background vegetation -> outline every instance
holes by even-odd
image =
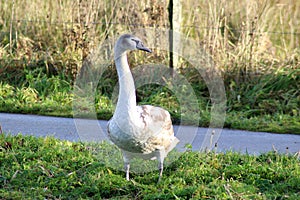
[[[65,0],[61,1],[17,0],[10,1],[0,0],[0,111],[29,113],[64,116],[72,117],[73,84],[77,73],[82,70],[83,62],[88,56],[92,50],[108,38],[112,38],[124,32],[134,32],[137,28],[150,27],[168,29],[168,1],[158,0],[148,0],[143,2],[118,0],[113,2],[100,0],[84,1]],[[239,0],[235,1],[202,1],[189,0],[182,2],[182,34],[197,41],[211,55],[216,66],[221,72],[224,80],[227,98],[227,114],[225,126],[231,128],[245,129],[286,133],[300,133],[300,57],[299,50],[300,30],[300,2],[296,0],[250,1]],[[209,125],[211,103],[208,89],[198,73],[190,64],[181,59],[176,69],[188,79],[199,99],[199,107],[201,111],[201,120],[198,125],[205,126]],[[175,123],[180,119],[180,108],[177,100],[169,89],[153,85],[140,88],[137,93],[139,103],[160,105],[170,111]],[[108,119],[112,115],[114,107],[111,99],[114,88],[117,83],[116,72],[112,63],[104,74],[98,86],[95,104],[99,118]],[[169,56],[167,52],[157,50],[151,55],[132,53],[130,61],[132,67],[154,60],[158,63],[168,64]]]

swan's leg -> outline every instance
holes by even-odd
[[[162,177],[163,169],[164,160],[165,156],[165,151],[166,150],[162,149],[158,151],[157,155],[158,163],[159,177],[158,181],[159,183]]]
[[[129,181],[129,177],[130,163],[130,156],[128,154],[127,155],[125,151],[123,151],[124,168],[126,175],[126,180]]]
[[[124,162],[124,167],[126,174],[126,180],[129,181],[129,175],[130,163],[128,162]]]

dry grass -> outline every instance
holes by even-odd
[[[187,1],[184,5],[184,30],[185,34],[195,38],[203,43],[203,47],[212,54],[217,65],[226,72],[230,72],[259,73],[268,71],[273,72],[278,65],[275,64],[288,59],[293,60],[299,57],[299,50],[298,46],[300,38],[300,27],[298,19],[300,18],[300,2],[283,0],[277,1],[253,1],[255,0],[246,1],[242,0],[238,1],[219,1],[215,0],[210,2],[198,1]],[[195,9],[189,9],[192,5]],[[267,66],[262,63],[268,62]]]
[[[0,56],[5,59],[7,57],[28,62],[35,60],[43,60],[74,75],[80,67],[82,62],[93,48],[109,37],[113,37],[123,32],[133,32],[137,29],[144,27],[168,28],[168,1],[156,0],[151,0],[140,2],[119,0],[114,2],[98,0],[86,1],[75,1],[69,0],[53,2],[54,1],[27,0],[1,1],[0,30],[1,36]],[[273,66],[279,67],[275,63],[288,59],[295,59],[299,57],[299,51],[298,47],[300,36],[300,27],[298,19],[300,18],[300,2],[295,0],[261,1],[246,1],[242,0],[229,2],[224,0],[203,1],[187,0],[182,3],[182,33],[198,41],[208,51],[212,54],[217,66],[227,72],[262,72],[270,70]],[[166,59],[168,55],[160,52],[154,58]],[[271,64],[267,66],[260,63],[267,60]]]
[[[81,66],[83,61],[88,55],[93,48],[100,44],[109,37],[113,37],[123,32],[132,32],[137,28],[152,26],[159,27],[166,27],[168,23],[167,19],[168,17],[166,10],[167,4],[163,1],[154,1],[140,2],[119,0],[114,2],[97,0],[89,1],[76,1],[70,0],[54,2],[52,1],[42,1],[36,0],[32,1],[20,0],[1,2],[0,11],[1,11],[0,20],[0,39],[1,43],[0,48],[0,56],[2,59],[9,58],[16,60],[25,60],[25,65],[33,61],[42,60],[46,62],[46,67],[53,66],[61,70],[65,70],[67,74],[74,76]]]

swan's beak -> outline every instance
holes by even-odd
[[[151,53],[152,51],[148,48],[144,46],[142,42],[138,42],[136,48],[139,50],[145,51]]]

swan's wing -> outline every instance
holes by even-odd
[[[149,145],[145,145],[150,148],[149,151],[152,151],[156,149],[161,149],[165,148],[166,154],[174,148],[179,141],[174,135],[174,132],[171,119],[169,112],[159,107],[156,107],[148,105],[142,105],[144,106],[139,106],[139,108],[141,119],[144,125],[144,129],[146,134],[150,134],[146,142]]]

